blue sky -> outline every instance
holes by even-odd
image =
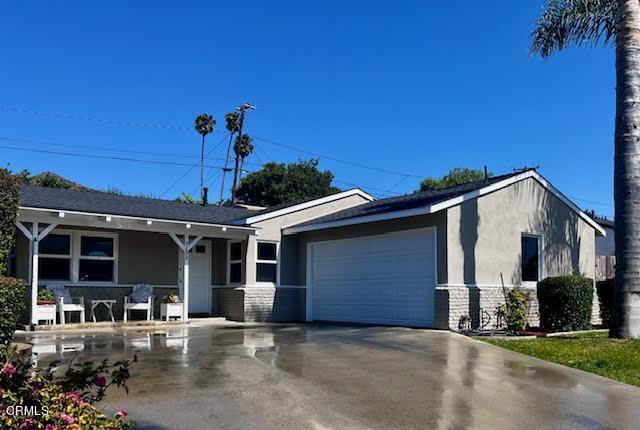
[[[215,115],[222,130],[224,114],[247,100],[258,107],[247,119],[247,132],[261,138],[332,157],[413,176],[405,176],[362,168],[321,157],[321,167],[332,170],[340,187],[356,184],[378,196],[414,191],[421,176],[439,176],[456,166],[481,168],[485,164],[496,174],[510,172],[514,167],[540,165],[540,172],[577,203],[605,215],[613,215],[614,51],[610,48],[571,49],[546,60],[528,57],[529,34],[544,2],[503,0],[486,2],[362,1],[248,1],[236,2],[6,2],[0,15],[0,145],[24,150],[0,148],[0,160],[14,169],[51,170],[94,188],[115,187],[130,192],[147,192],[171,198],[183,191],[197,194],[199,171],[193,168],[174,188],[167,189],[188,170],[187,166],[64,156],[23,150],[65,152],[191,164],[197,162],[200,138],[192,129],[193,118],[202,111]],[[309,158],[308,154],[257,140],[251,163]],[[218,146],[206,164],[220,167],[225,145]],[[218,169],[208,169],[209,187],[220,189]],[[209,151],[224,135],[221,131],[208,138]],[[112,149],[149,153],[117,152]]]

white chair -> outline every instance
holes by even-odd
[[[130,317],[130,311],[135,310],[145,310],[147,315],[147,320],[153,320],[153,286],[144,284],[140,285],[134,285],[130,295],[124,297],[124,310],[123,321],[126,322]]]
[[[58,284],[47,285],[47,288],[55,297],[58,308],[60,319],[60,324],[65,325],[65,312],[80,312],[80,321],[83,325],[85,322],[85,312],[84,297],[78,297],[72,298],[68,290],[64,285]]]

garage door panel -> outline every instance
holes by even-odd
[[[339,241],[313,244],[311,253],[312,319],[320,320],[428,326],[433,324],[433,304],[436,279],[434,260],[434,231],[429,229]]]

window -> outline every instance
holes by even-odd
[[[277,243],[269,242],[258,242],[257,246],[256,282],[260,282],[277,283]]]
[[[78,272],[79,281],[114,282],[115,263],[114,246],[114,237],[92,236],[80,236],[80,250]]]
[[[229,242],[228,254],[229,258],[228,283],[231,284],[237,284],[241,283],[242,279],[242,243],[239,241]]]
[[[539,281],[541,271],[540,268],[540,241],[538,236],[524,235],[521,238],[521,251],[522,259],[521,263],[522,269],[522,282],[535,282]]]
[[[39,242],[38,247],[39,256],[38,269],[38,275],[40,279],[47,280],[70,280],[71,268],[71,236],[68,234],[49,234]]]

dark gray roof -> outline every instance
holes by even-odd
[[[614,228],[614,220],[610,220],[610,219],[595,217],[597,218],[594,218],[596,222],[602,226],[610,228]]]
[[[252,211],[240,208],[232,208],[214,205],[206,206],[191,203],[140,197],[126,196],[96,191],[81,191],[22,185],[21,190],[21,197],[20,206],[37,208],[85,212],[159,219],[217,224],[224,224],[236,219],[248,216]]]
[[[294,227],[319,224],[327,222],[342,220],[360,217],[423,207],[442,202],[479,189],[491,184],[523,173],[523,171],[518,171],[513,173],[504,175],[491,177],[486,180],[481,180],[437,190],[420,192],[412,194],[377,200],[337,212],[303,223],[297,225]]]

